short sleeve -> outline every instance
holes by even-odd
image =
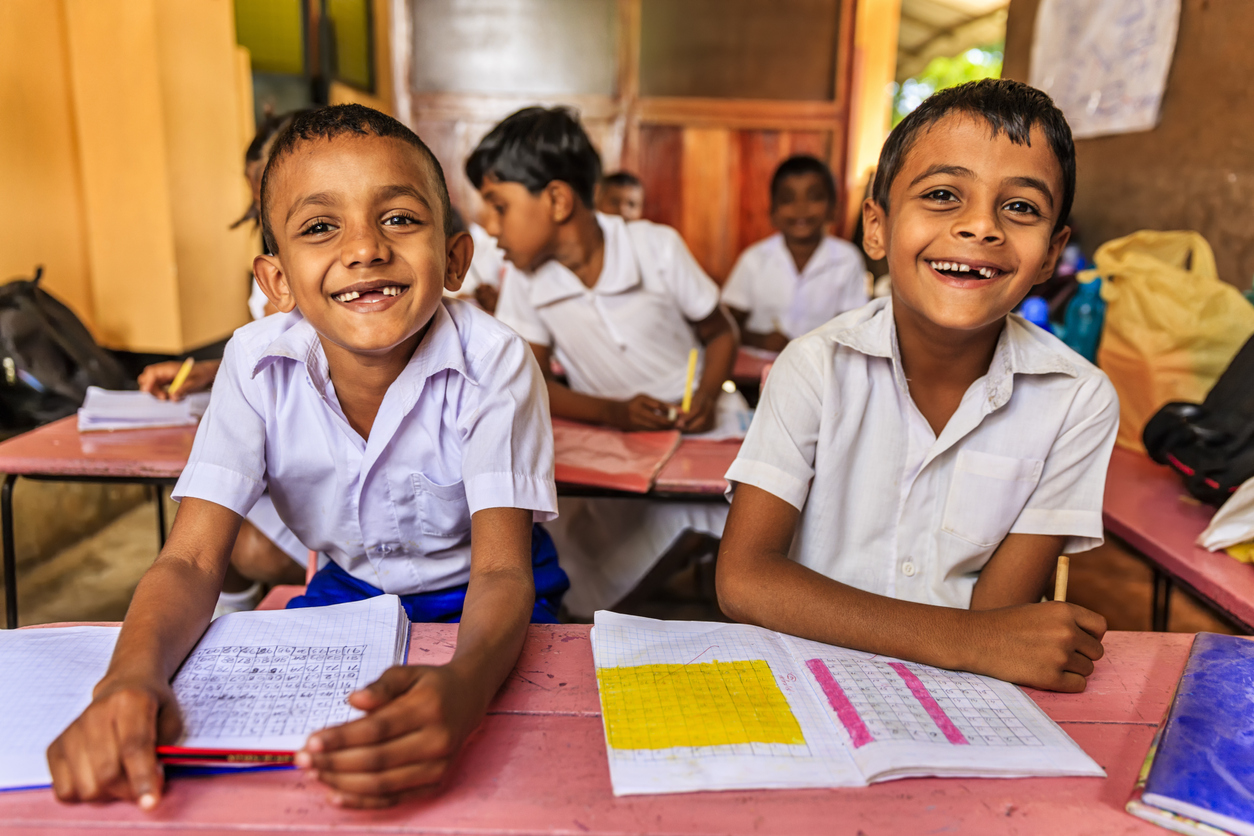
[[[263,413],[250,398],[256,398],[258,387],[251,374],[252,366],[244,356],[239,338],[233,338],[227,345],[214,384],[209,405],[200,422],[188,462],[172,493],[172,498],[179,502],[186,497],[201,499],[223,506],[241,515],[245,515],[266,489],[266,428]]]
[[[752,282],[755,271],[754,258],[751,250],[746,250],[738,257],[728,278],[722,289],[721,295],[723,303],[729,307],[746,312],[752,311]]]
[[[477,388],[479,399],[477,408],[463,413],[459,420],[459,429],[463,435],[462,471],[468,506],[472,514],[484,508],[508,507],[532,510],[535,522],[546,522],[557,517],[553,438],[546,386],[539,367],[528,345],[510,334],[502,345],[494,344],[488,355],[478,363],[483,369]]]
[[[725,477],[730,483],[728,493],[729,499],[736,483],[749,484],[773,494],[800,510],[804,507],[815,471],[814,466],[822,414],[835,406],[823,404],[824,375],[820,352],[831,342],[821,337],[792,341],[780,355],[772,367],[751,425],[738,455]]]
[[[551,346],[553,342],[552,334],[541,320],[529,297],[527,285],[528,279],[522,272],[510,265],[502,278],[497,307],[495,313],[496,318],[522,336],[528,343],[544,346]]]
[[[1119,416],[1118,400],[1113,386],[1104,374],[1095,374],[1082,384],[1073,401],[1061,431],[1051,448],[1043,467],[1041,479],[1009,533],[1053,535],[1067,536],[1062,552],[1071,554],[1095,548],[1103,542],[1102,509],[1107,471],[1118,428]]]
[[[699,265],[676,230],[663,225],[649,224],[651,234],[647,236],[647,241],[652,244],[655,251],[644,255],[641,261],[658,260],[669,293],[675,301],[682,315],[691,322],[698,322],[708,317],[719,303],[719,288]],[[640,242],[641,235],[633,240]]]

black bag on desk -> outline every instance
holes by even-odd
[[[32,280],[15,280],[0,287],[0,431],[7,433],[20,432],[74,413],[82,403],[89,384],[111,389],[133,388],[133,384],[115,358],[97,344],[84,325],[70,309],[38,286],[43,273],[40,266]]]
[[[1251,338],[1241,349],[1216,383],[1202,404],[1170,403],[1161,408],[1147,424],[1143,432],[1143,442],[1151,458],[1162,464],[1168,464],[1182,476],[1189,492],[1202,501],[1219,507],[1243,483],[1254,476],[1254,338]]]

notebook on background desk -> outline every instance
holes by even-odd
[[[80,432],[107,431],[187,426],[195,425],[208,407],[210,392],[193,393],[177,401],[159,399],[149,393],[137,391],[114,391],[91,386],[87,391],[83,406],[78,411],[78,428]]]
[[[185,734],[176,746],[158,748],[163,762],[174,765],[247,767],[262,763],[287,763],[311,733],[363,715],[345,703],[346,695],[375,681],[387,668],[405,661],[411,625],[396,595],[384,595],[362,601],[317,608],[228,614],[214,621],[173,678],[173,688],[183,716]],[[15,733],[0,738],[0,790],[50,785],[45,749],[90,703],[92,690],[106,670],[120,627],[65,627],[0,632],[0,715]]]

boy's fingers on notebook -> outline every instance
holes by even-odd
[[[159,704],[154,701],[147,705],[136,704],[134,710],[119,714],[115,721],[118,745],[131,797],[143,801],[146,807],[153,807],[162,790],[163,776],[156,754]]]
[[[426,669],[420,666],[395,666],[385,671],[379,678],[364,688],[352,694],[354,707],[364,710],[373,710],[391,701],[410,690],[423,675]]]
[[[328,786],[341,792],[364,796],[392,795],[419,787],[437,783],[442,779],[447,771],[450,761],[446,758],[407,764],[379,772],[318,772],[318,779]]]
[[[452,737],[448,729],[442,724],[429,724],[411,732],[378,743],[319,753],[309,752],[309,767],[321,771],[341,773],[357,773],[380,772],[416,762],[444,758],[452,754]]]

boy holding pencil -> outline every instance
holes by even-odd
[[[1040,603],[1059,555],[1100,545],[1105,475],[1118,424],[1118,400],[1106,376],[1052,336],[1010,313],[1034,286],[1049,278],[1070,233],[1065,223],[1075,190],[1075,151],[1066,120],[1045,94],[1018,82],[990,79],[936,93],[894,129],[882,151],[873,194],[863,205],[864,245],[872,259],[888,259],[893,295],[841,316],[788,345],[774,366],[743,448],[727,475],[735,494],[717,566],[719,605],[733,618],[818,641],[1052,690],[1081,691],[1103,652],[1104,618],[1063,600]]]

